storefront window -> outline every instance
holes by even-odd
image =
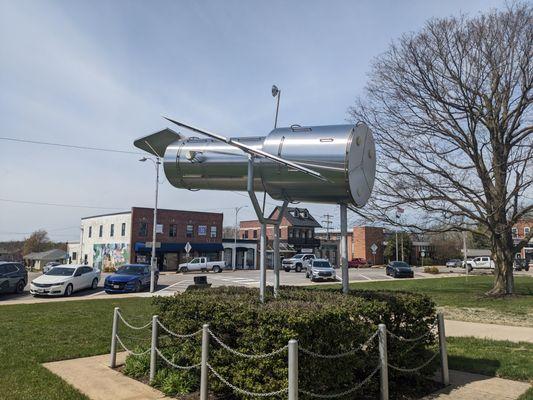
[[[139,236],[143,237],[147,236],[148,227],[146,222],[142,222],[140,223]]]
[[[217,227],[215,226],[211,226],[210,233],[210,237],[212,238],[216,238],[217,236]]]
[[[192,238],[193,236],[194,229],[193,225],[187,225],[186,228],[186,237],[188,238]]]
[[[177,225],[175,224],[170,224],[169,227],[169,237],[176,237],[177,235]]]

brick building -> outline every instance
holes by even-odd
[[[512,229],[512,233],[515,243],[517,243],[524,239],[524,237],[530,234],[533,227],[533,214],[528,214],[514,225]],[[529,242],[520,252],[515,255],[515,257],[526,258],[529,260],[533,260],[533,237]]]
[[[87,263],[101,269],[111,270],[122,264],[129,262],[136,263],[150,263],[152,244],[153,220],[153,208],[132,207],[131,211],[81,218],[81,236],[79,250],[81,262]],[[163,270],[175,270],[178,264],[187,260],[185,246],[188,241],[193,246],[188,258],[202,256],[211,259],[221,259],[223,250],[222,239],[222,232],[223,214],[203,212],[158,209],[157,219],[156,252],[158,267]]]
[[[379,265],[384,263],[384,229],[379,227],[362,226],[353,228],[353,249],[352,258],[363,258],[371,262],[375,265]],[[374,255],[371,248],[374,244],[378,247]]]
[[[303,208],[292,208],[288,207],[280,223],[280,252],[282,259],[300,252],[315,253],[320,244],[320,240],[315,237],[315,231],[320,225],[307,209]],[[239,237],[242,239],[260,240],[260,235],[261,225],[258,220],[240,221],[239,232]],[[267,226],[267,265],[273,266],[273,250],[272,246],[274,235],[274,228],[271,226]],[[277,206],[268,218],[275,219],[278,217],[281,207]]]

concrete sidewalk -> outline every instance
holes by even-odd
[[[130,378],[119,372],[109,368],[109,354],[97,356],[48,363],[44,363],[43,366],[60,377],[79,391],[84,394],[92,400],[151,400],[170,399],[161,392],[151,387],[136,380]],[[128,353],[123,352],[117,354],[117,365],[122,365]]]
[[[450,370],[450,386],[423,398],[422,400],[515,400],[529,389],[530,384],[524,382],[520,382],[499,378],[458,371]]]
[[[533,343],[533,328],[527,327],[521,327],[479,323],[449,320],[445,320],[445,329],[447,337],[474,337],[483,339],[500,340],[505,340],[515,342],[526,342]]]

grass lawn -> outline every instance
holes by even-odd
[[[375,282],[350,283],[350,288],[355,289],[384,290],[398,290],[424,293],[430,296],[440,308],[443,308],[448,318],[453,319],[476,322],[495,323],[524,326],[533,326],[533,278],[526,276],[515,276],[515,288],[516,296],[508,298],[489,298],[483,295],[493,286],[493,276],[472,276],[467,279],[462,277],[407,280],[403,279]]]
[[[152,313],[151,298],[133,298],[129,299],[74,301],[21,305],[12,305],[0,306],[0,393],[0,399],[18,400],[40,399],[64,399],[73,400],[88,399],[39,364],[46,362],[103,354],[109,351],[113,308],[119,305],[127,319],[136,316],[143,318],[137,323],[148,322]]]

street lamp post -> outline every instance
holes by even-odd
[[[152,161],[154,163],[156,170],[155,195],[155,202],[153,216],[153,227],[152,244],[151,259],[150,282],[150,291],[152,294],[155,290],[155,273],[157,265],[156,252],[156,245],[157,223],[157,216],[158,198],[159,176],[159,171],[160,159],[158,156],[155,160],[151,158],[143,157],[138,161],[144,162],[148,160]]]
[[[237,233],[238,215],[239,211],[248,206],[241,206],[239,207],[235,207],[235,219],[234,240],[234,248],[232,254],[232,269],[235,270],[236,268],[236,251],[237,245]]]
[[[274,129],[278,128],[277,127],[277,124],[279,108],[281,91],[276,85],[273,85],[272,88],[272,95],[273,97],[277,97],[277,104],[276,109],[275,120]]]

